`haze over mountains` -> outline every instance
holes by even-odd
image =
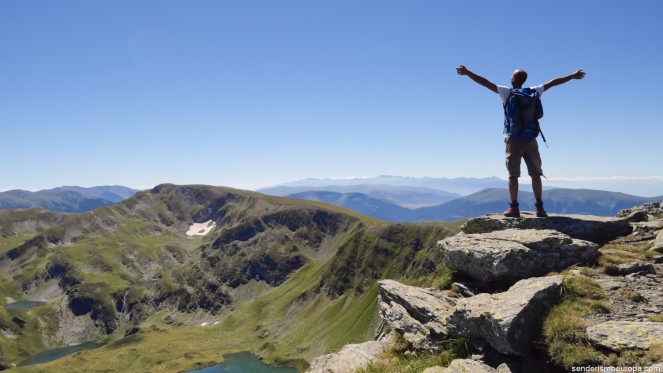
[[[369,185],[408,187],[421,187],[463,195],[467,195],[481,190],[487,188],[495,188],[504,187],[505,181],[496,177],[482,178],[433,178],[427,177],[419,178],[399,176],[383,175],[375,177],[339,179],[321,179],[311,178],[293,181],[281,184],[273,188],[266,188],[258,191],[268,194],[276,194],[271,191],[279,187],[315,187],[346,186]]]
[[[341,179],[308,179],[286,183],[272,188],[261,189],[260,193],[312,200],[338,205],[369,216],[392,222],[450,221],[503,211],[507,208],[508,196],[504,180],[495,177],[478,179],[468,178],[417,178],[394,176],[380,176],[373,178]],[[614,216],[619,210],[652,201],[659,200],[663,197],[642,197],[622,193],[599,190],[559,188],[547,187],[544,196],[545,207],[549,213],[570,214],[586,214],[602,216]],[[521,190],[519,196],[523,211],[533,210],[534,195],[528,190]],[[524,189],[530,185],[523,185]]]
[[[312,178],[293,181],[276,185],[280,187],[310,187],[368,185],[415,186],[431,188],[459,194],[464,196],[488,188],[506,188],[507,181],[498,177],[476,178],[440,178],[424,177],[418,178],[401,176],[382,175],[375,177],[364,177],[337,179],[325,178],[326,179]],[[650,177],[582,177],[566,178],[562,177],[546,179],[544,183],[544,189],[562,188],[571,189],[586,189],[619,192],[637,196],[654,197],[663,195],[663,177],[652,176]],[[523,177],[520,181],[524,184],[529,182],[528,177]],[[273,188],[266,188],[262,190],[268,190]]]

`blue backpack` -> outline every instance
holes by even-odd
[[[536,90],[529,88],[521,88],[519,89],[511,89],[511,93],[504,105],[505,120],[504,123],[504,133],[512,138],[520,140],[531,140],[536,138],[540,132],[544,142],[546,141],[540,128],[538,120],[543,117],[543,109],[539,95]]]

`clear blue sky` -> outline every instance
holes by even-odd
[[[498,84],[507,85],[514,68],[526,69],[532,86],[583,68],[588,76],[551,89],[543,95],[545,115],[541,123],[551,148],[542,150],[545,174],[553,181],[568,178],[651,178],[663,192],[663,125],[663,72],[663,1],[450,1],[334,0],[138,1],[0,0],[0,190],[15,188],[34,190],[64,185],[88,186],[117,184],[146,189],[161,182],[224,185],[251,189],[295,179],[360,177],[384,174],[420,177],[504,177],[501,103],[497,95],[454,72],[460,63]]]

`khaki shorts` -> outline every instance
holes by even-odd
[[[530,140],[519,140],[506,137],[505,141],[506,145],[506,157],[505,161],[507,169],[509,173],[509,177],[520,177],[520,172],[521,158],[524,158],[530,176],[539,176],[543,175],[542,167],[542,163],[536,139]]]

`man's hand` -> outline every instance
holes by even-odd
[[[585,72],[581,69],[571,74],[574,80],[575,79],[583,79],[585,76]]]
[[[583,79],[585,76],[585,72],[581,69],[573,73],[564,77],[554,79],[548,82],[543,85],[544,89],[544,91],[552,87],[562,84],[574,79]]]
[[[472,72],[462,65],[459,65],[456,69],[458,74],[462,76],[463,75],[467,76],[477,83],[483,86],[496,93],[498,92],[497,87],[495,84],[489,81],[483,77],[476,74]]]

